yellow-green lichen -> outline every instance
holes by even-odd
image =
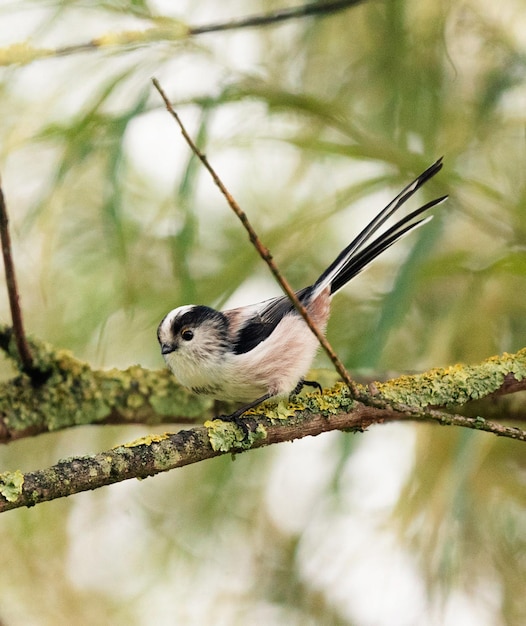
[[[22,472],[18,470],[11,472],[5,472],[0,474],[0,492],[3,497],[10,502],[14,502],[21,496],[24,482],[24,476]]]
[[[298,413],[305,411],[316,413],[320,413],[326,416],[331,414],[335,414],[351,410],[354,404],[354,400],[350,396],[348,387],[342,383],[338,383],[331,389],[324,389],[322,393],[316,391],[305,393],[294,397],[293,401],[280,400],[277,404],[273,404],[269,403],[255,409],[248,411],[245,415],[264,416],[272,421],[279,420],[286,420],[296,417]]]
[[[324,389],[323,394],[309,393],[309,408],[314,411],[317,411],[325,415],[335,414],[352,410],[355,403],[354,399],[350,396],[349,388],[343,383],[338,383],[330,389]]]
[[[50,56],[54,53],[51,49],[36,48],[27,43],[17,43],[0,49],[0,66],[5,66],[13,64],[22,65],[27,64],[35,60]]]
[[[157,443],[169,438],[168,432],[163,434],[153,435],[153,434],[145,436],[130,442],[121,445],[116,448],[122,447],[129,448],[144,445],[150,445],[155,442]]]
[[[35,368],[42,372],[42,380],[36,382],[22,372],[17,376],[0,384],[0,418],[11,433],[28,431],[57,430],[75,425],[99,423],[107,419],[129,420],[134,422],[155,423],[162,421],[164,416],[176,419],[179,415],[188,418],[198,418],[211,409],[212,401],[191,394],[180,387],[168,370],[150,371],[135,365],[125,370],[95,370],[87,363],[80,361],[67,351],[54,349],[43,342],[31,340],[30,345]],[[0,346],[20,369],[20,365],[10,328],[0,324]]]
[[[505,353],[501,356],[491,357],[480,364],[471,366],[458,364],[444,369],[437,368],[420,375],[406,376],[384,383],[375,383],[382,397],[397,403],[420,407],[433,406],[447,406],[462,405],[469,401],[486,397],[501,387],[507,375],[512,375],[518,382],[526,377],[526,348],[513,355]]]
[[[93,40],[93,47],[137,45],[147,43],[161,41],[176,41],[188,36],[189,31],[189,27],[181,21],[167,18],[156,20],[157,26],[143,30],[129,31],[122,31],[115,33],[109,33]]]
[[[42,371],[46,371],[45,382],[36,384],[26,375],[22,374],[0,385],[0,414],[9,428],[14,431],[28,429],[44,424],[50,431],[72,424],[92,423],[98,421],[108,414],[110,409],[97,383],[96,377],[88,365],[73,358],[69,353],[62,351],[53,352],[45,345],[42,350],[32,352],[35,356],[35,362]]]
[[[255,411],[252,413],[260,416],[263,410],[265,417],[271,420],[285,420],[295,416],[296,411],[303,409],[301,403],[292,402],[288,402],[284,400],[280,400],[277,404],[275,404],[270,407]],[[247,414],[248,415],[252,414],[251,410]]]
[[[24,372],[0,384],[0,421],[5,427],[5,441],[19,434],[66,428],[75,425],[127,420],[152,424],[184,417],[194,419],[212,414],[213,400],[192,394],[181,388],[168,370],[150,371],[135,365],[125,370],[93,370],[89,364],[76,359],[70,352],[54,349],[41,341],[29,340],[35,368],[43,374],[38,380],[33,380]],[[462,405],[468,401],[486,397],[500,387],[507,377],[520,381],[526,377],[526,348],[514,354],[492,357],[480,364],[471,366],[456,365],[445,369],[436,369],[417,376],[404,376],[392,381],[375,384],[382,398],[395,403],[421,407]],[[352,409],[354,402],[347,387],[341,383],[323,392],[302,393],[289,404],[284,401],[256,412],[277,421],[289,419],[304,411],[328,415]],[[248,435],[231,425],[227,426],[225,432],[220,432],[216,421],[212,432],[220,449],[251,445],[254,433]],[[21,371],[21,367],[10,327],[0,324],[0,347]]]
[[[255,430],[250,430],[248,423],[246,432],[241,426],[231,422],[226,422],[219,420],[213,420],[211,421],[206,421],[204,425],[207,429],[209,439],[213,450],[225,452],[243,449],[249,449],[257,441],[263,439],[267,436],[267,432],[262,424],[258,424]]]

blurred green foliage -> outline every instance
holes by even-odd
[[[155,337],[156,323],[172,307],[192,301],[216,306],[270,296],[278,291],[216,188],[191,155],[149,80],[154,74],[294,286],[308,285],[364,222],[414,176],[443,154],[445,170],[425,187],[419,200],[451,194],[432,222],[399,244],[335,299],[328,335],[349,369],[376,374],[479,361],[496,352],[523,348],[526,335],[526,114],[526,12],[521,2],[380,0],[325,18],[300,20],[267,28],[96,49],[4,67],[0,79],[0,170],[10,213],[24,315],[30,332],[99,366],[162,365]],[[458,624],[521,624],[525,622],[526,536],[524,489],[525,455],[519,444],[450,428],[400,426],[396,429],[380,427],[362,436],[340,435],[209,462],[135,485],[127,484],[1,517],[0,528],[5,553],[0,618],[7,624],[177,624]],[[132,0],[71,2],[21,0],[1,5],[2,46],[29,43],[38,48],[59,49],[105,35],[149,28],[162,16],[195,25],[282,7],[277,1],[159,3]],[[78,452],[96,451],[135,436],[129,429],[86,429],[15,443],[2,451],[2,470],[33,469]]]

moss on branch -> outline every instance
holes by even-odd
[[[487,398],[495,394],[504,393],[526,389],[526,348],[514,354],[505,353],[500,356],[493,356],[479,364],[471,365],[463,365],[459,364],[445,368],[436,368],[419,375],[405,376],[383,383],[375,383],[381,396],[392,402],[420,407],[432,406],[447,407],[462,406],[471,401]]]
[[[31,350],[35,363],[41,374],[37,382],[22,372],[10,380],[0,383],[0,442],[6,442],[22,437],[84,424],[119,423],[139,423],[156,424],[164,421],[186,423],[211,414],[213,401],[195,396],[182,389],[167,370],[151,371],[136,365],[124,370],[93,370],[88,363],[80,361],[67,351],[54,349],[43,342],[31,340]],[[10,327],[0,326],[0,348],[20,367]]]
[[[149,436],[98,454],[62,460],[50,468],[22,474],[18,469],[0,474],[0,511],[34,504],[132,478],[141,478],[216,456],[335,430],[362,431],[372,424],[401,420],[433,421],[443,425],[467,427],[526,442],[526,431],[490,421],[481,415],[467,416],[446,412],[436,407],[455,407],[456,412],[476,401],[479,408],[484,400],[493,405],[497,396],[526,389],[526,348],[514,354],[492,357],[477,365],[458,365],[361,387],[359,399],[352,397],[347,386],[340,382],[321,394],[314,392],[299,396],[292,402],[269,403],[247,413],[243,419],[247,427],[219,421],[207,422],[202,426],[172,434]],[[32,339],[31,350],[38,373],[37,381],[22,372],[0,385],[0,441],[4,442],[36,433],[85,424],[140,422],[151,423],[204,420],[212,416],[212,402],[194,396],[181,389],[168,371],[150,371],[135,365],[125,370],[97,371],[65,351],[56,350],[44,343]],[[0,346],[21,370],[10,327],[0,326]]]
[[[124,370],[95,370],[66,351],[57,350],[42,342],[33,339],[30,343],[35,366],[41,373],[38,382],[21,372],[13,378],[0,384],[0,443],[23,437],[84,424],[122,423],[191,423],[212,417],[214,404],[211,400],[193,395],[180,387],[168,370],[151,371],[136,365]],[[457,365],[443,369],[434,369],[420,375],[406,376],[371,386],[372,396],[362,386],[360,401],[371,406],[382,407],[385,403],[413,408],[438,407],[460,407],[473,400],[492,398],[497,394],[526,389],[526,348],[514,354],[492,357],[477,365]],[[298,411],[308,411],[318,414],[349,412],[352,402],[345,386],[340,384],[324,392],[323,396],[309,394],[296,399],[294,403],[279,402],[266,410],[266,416],[274,420],[288,419]],[[0,325],[0,348],[21,368],[10,327]]]

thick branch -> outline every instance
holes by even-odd
[[[213,416],[213,401],[189,393],[178,385],[168,370],[152,371],[134,365],[126,370],[93,370],[90,365],[75,358],[68,351],[56,350],[42,342],[31,340],[31,348],[35,358],[35,364],[48,374],[44,383],[35,386],[31,378],[23,373],[10,380],[0,383],[0,443],[7,443],[16,439],[84,424],[125,423],[157,424],[161,422],[178,423],[192,423]],[[19,356],[13,348],[12,328],[0,325],[0,348],[19,365]]]
[[[30,345],[37,367],[48,372],[48,380],[37,386],[23,373],[0,384],[0,443],[6,443],[20,438],[79,425],[112,423],[125,424],[194,423],[212,418],[218,411],[212,400],[191,394],[179,386],[169,370],[153,371],[136,366],[124,370],[95,370],[66,351],[55,350],[46,344],[32,339]],[[451,407],[456,412],[467,413],[475,418],[479,415],[501,419],[512,419],[525,413],[526,409],[516,402],[509,413],[505,413],[510,404],[499,401],[497,412],[495,404],[502,395],[526,389],[526,349],[514,354],[491,358],[477,365],[437,369],[415,376],[403,376],[387,382],[370,384],[371,394],[359,385],[359,401],[382,410],[386,405],[403,407],[400,411],[419,420],[428,407]],[[292,408],[319,414],[329,401],[336,412],[346,412],[350,400],[335,388],[321,396],[316,394],[298,398]],[[11,327],[0,326],[0,348],[17,363],[19,356],[13,345]],[[474,400],[479,401],[476,415],[470,412]],[[228,411],[235,407],[220,407]]]
[[[241,443],[243,436],[235,425],[213,422],[210,430],[203,426],[174,434],[148,437],[93,456],[84,456],[62,461],[47,469],[23,474],[19,471],[0,474],[0,511],[27,506],[96,488],[131,478],[142,478],[234,451],[242,452]],[[251,436],[251,442],[245,447],[256,447],[335,429],[344,426],[349,428],[350,420],[343,415],[326,418],[319,415],[310,417],[301,425],[287,422],[283,425],[270,425],[265,429],[260,426]],[[355,417],[357,428],[361,429],[371,422]],[[233,445],[228,449],[228,442]]]
[[[22,474],[19,470],[0,474],[0,511],[38,503],[135,477],[141,478],[223,454],[319,434],[331,430],[363,430],[372,424],[398,420],[434,421],[440,424],[467,427],[526,442],[526,431],[490,421],[477,415],[470,417],[448,413],[435,407],[459,407],[485,398],[493,402],[497,395],[526,390],[526,348],[515,354],[493,357],[477,365],[436,369],[417,376],[405,376],[383,383],[371,384],[369,393],[360,388],[360,403],[351,398],[348,387],[340,383],[322,394],[314,393],[297,398],[292,405],[283,401],[246,417],[248,434],[236,425],[219,421],[207,422],[204,426],[174,434],[148,437],[100,454],[65,460],[48,469]],[[48,346],[32,340],[31,347],[37,364],[49,372],[49,378],[41,385],[35,388],[28,376],[22,374],[0,385],[0,416],[3,427],[0,438],[5,441],[30,434],[82,424],[140,421],[154,423],[170,420],[182,422],[212,414],[212,403],[193,396],[181,389],[167,371],[153,372],[136,366],[124,371],[96,371],[66,352],[53,350]],[[11,329],[0,326],[0,348],[15,360],[19,356],[12,348]]]
[[[313,436],[333,430],[345,430],[362,431],[372,424],[404,419],[416,419],[415,413],[404,414],[389,408],[382,409],[370,407],[349,398],[347,388],[342,387],[335,396],[341,393],[340,402],[345,398],[350,410],[342,412],[335,409],[324,395],[318,399],[326,405],[323,412],[312,413],[308,411],[293,412],[290,408],[283,410],[280,418],[279,410],[274,412],[274,419],[256,417],[247,419],[250,430],[248,436],[236,425],[219,421],[207,422],[204,426],[176,433],[147,437],[96,455],[78,457],[62,461],[47,469],[23,474],[19,471],[0,474],[0,511],[27,506],[93,489],[131,478],[143,478],[217,456],[309,436]],[[526,432],[496,424],[477,418],[467,418],[460,416],[447,416],[446,422],[443,413],[436,411],[422,411],[420,419],[456,424],[526,441]]]

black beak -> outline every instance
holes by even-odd
[[[165,355],[170,353],[174,351],[176,348],[175,346],[171,344],[170,344],[165,343],[161,344],[161,351],[162,355]]]

